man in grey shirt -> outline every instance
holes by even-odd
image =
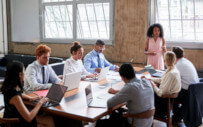
[[[126,83],[123,88],[119,91],[115,90],[111,88],[108,92],[116,95],[107,101],[107,104],[108,108],[112,108],[124,102],[126,102],[126,106],[128,107],[128,112],[131,113],[140,113],[145,111],[150,110],[154,108],[154,93],[152,87],[150,83],[147,79],[138,79],[135,77],[135,73],[133,68],[132,65],[128,64],[124,64],[120,67],[119,72],[119,73],[123,81]],[[135,126],[138,127],[149,127],[151,126],[153,121],[153,117],[146,119],[135,119]],[[129,123],[130,123],[131,119],[128,119]]]
[[[36,57],[37,60],[33,62],[33,63],[28,66],[25,72],[24,88],[26,92],[27,91],[38,90],[47,89],[51,87],[52,83],[59,84],[63,84],[61,80],[62,79],[59,79],[52,68],[48,65],[49,61],[49,57],[50,57],[51,50],[48,46],[44,45],[39,45],[36,49],[35,51]],[[51,83],[47,83],[50,81],[51,81]]]

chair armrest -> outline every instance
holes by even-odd
[[[153,116],[154,116],[155,110],[156,109],[151,109],[153,110],[147,110],[147,111],[135,114],[125,113],[124,112],[123,117],[130,117],[144,119],[149,118]]]
[[[20,119],[18,118],[0,118],[0,123],[19,123],[20,121]]]
[[[174,93],[172,94],[166,94],[162,95],[162,98],[177,98],[178,97],[178,93]]]

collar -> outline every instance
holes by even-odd
[[[38,65],[40,68],[45,67],[48,65],[43,65],[41,64],[36,60],[37,67]]]
[[[92,51],[95,56],[96,54],[96,56],[100,54],[101,53],[96,52],[94,48]]]
[[[76,61],[73,57],[72,55],[70,58],[73,63],[77,63],[79,60]]]

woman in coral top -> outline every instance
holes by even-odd
[[[166,52],[165,39],[164,41],[163,34],[163,29],[161,25],[159,24],[154,24],[150,26],[147,32],[147,35],[148,39],[146,40],[145,47],[145,51],[144,53],[149,56],[148,57],[147,65],[152,65],[155,69],[159,70],[163,70],[164,68],[163,53]]]

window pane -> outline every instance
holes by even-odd
[[[178,21],[174,20],[176,21],[171,21],[171,39],[175,41],[180,40],[182,40],[182,32],[181,21],[176,20]]]
[[[159,20],[165,19],[169,19],[168,6],[168,0],[158,0],[157,3],[158,7],[156,11],[157,11],[157,16]]]
[[[72,5],[62,5],[58,6],[46,6],[45,9],[45,38],[71,38],[73,37],[72,28]]]
[[[180,5],[180,0],[170,0],[170,8],[169,6],[170,10],[170,15],[171,19],[181,19],[181,12],[180,8],[181,10]]]
[[[99,39],[97,38],[104,39],[109,39],[109,3],[93,3],[91,4],[78,4],[77,6],[78,10],[77,15],[77,37],[81,39],[87,39],[85,38],[92,39]]]
[[[194,35],[194,20],[186,20],[184,21],[183,22],[183,27],[184,25],[183,30],[183,40],[195,40]]]
[[[203,19],[203,1],[201,0],[195,0],[195,18],[198,19]]]
[[[196,20],[196,25],[195,23],[196,27],[196,39],[199,40],[203,40],[203,20]]]
[[[181,0],[182,4],[182,18],[185,19],[194,19],[194,9],[193,0]]]
[[[164,37],[166,40],[170,40],[170,30],[169,21],[167,20],[163,20],[161,21],[160,22],[161,26],[162,25],[164,33]]]

